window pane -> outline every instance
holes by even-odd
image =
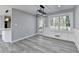
[[[68,30],[69,32],[70,28],[70,23],[69,16],[60,16],[60,30]]]
[[[64,24],[63,29],[66,30],[66,16],[63,16],[63,18]]]
[[[57,29],[58,31],[59,27],[59,17],[56,17],[55,22],[55,29]]]
[[[57,29],[58,31],[59,25],[59,17],[53,17],[50,21],[50,28],[55,29]]]
[[[66,30],[70,30],[70,23],[69,16],[66,16]]]
[[[53,17],[50,21],[50,28],[57,30],[68,30],[69,32],[70,28],[70,23],[69,16],[56,16],[58,17]]]
[[[56,25],[55,26],[56,21],[56,17],[52,17],[54,18],[51,20],[53,20],[52,24],[53,24],[52,28],[55,29]]]
[[[56,17],[53,17],[50,21],[50,28],[55,29],[55,23]]]
[[[62,30],[66,30],[66,16],[60,16],[60,29]]]

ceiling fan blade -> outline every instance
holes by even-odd
[[[42,5],[39,6],[44,9],[45,7]]]
[[[43,14],[46,14],[44,11],[40,10],[37,11],[41,13]]]

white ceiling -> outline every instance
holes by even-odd
[[[18,9],[32,14],[36,14],[37,9],[39,9],[39,5],[8,5],[9,7]],[[45,7],[45,12],[47,13],[51,13],[62,10],[67,9],[74,8],[76,6],[72,5],[61,5],[60,9],[59,7],[58,9],[57,5],[44,5]]]

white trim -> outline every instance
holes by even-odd
[[[38,34],[35,34],[28,36],[15,40],[9,43],[12,43],[17,42],[26,38],[26,39],[33,36],[37,35]]]
[[[79,52],[79,40],[77,39],[79,39],[78,35],[79,33],[79,29],[74,28],[76,29],[74,29],[75,35],[75,39],[76,37],[75,44]]]

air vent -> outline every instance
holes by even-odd
[[[60,37],[60,35],[53,35],[56,37]]]

